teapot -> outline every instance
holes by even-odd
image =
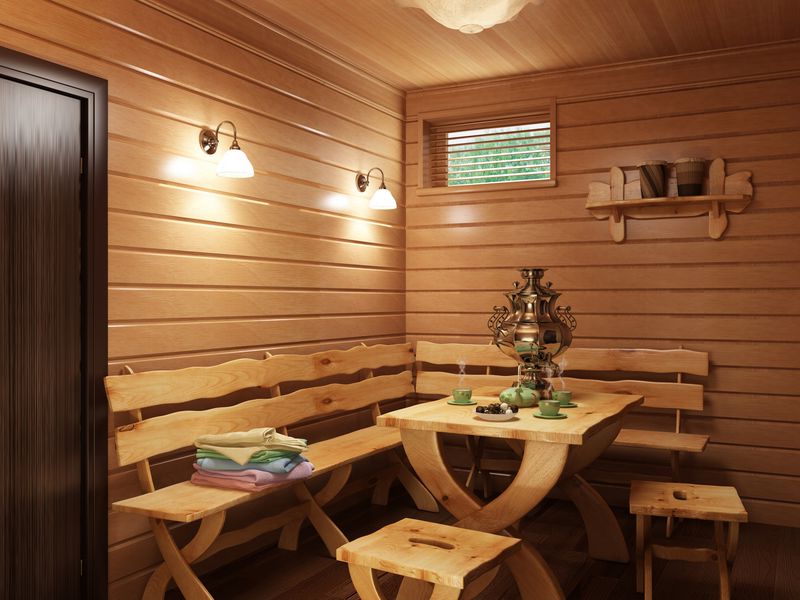
[[[538,403],[541,396],[539,391],[526,386],[514,386],[506,389],[501,392],[499,398],[500,402],[504,402],[508,404],[515,405],[521,408],[525,408],[533,406]]]

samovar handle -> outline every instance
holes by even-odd
[[[488,328],[494,333],[497,333],[502,326],[510,312],[507,306],[494,306],[494,314],[488,319],[487,324]]]
[[[556,314],[560,321],[569,328],[570,331],[574,331],[577,325],[577,323],[575,319],[571,313],[571,306],[558,306],[556,309]]]

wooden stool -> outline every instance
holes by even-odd
[[[748,515],[734,487],[699,485],[669,482],[633,481],[631,485],[630,502],[630,512],[636,516],[637,592],[644,592],[645,600],[652,600],[652,557],[670,560],[681,560],[693,562],[713,561],[718,563],[720,583],[720,599],[726,600],[730,599],[730,587],[728,565],[734,559],[738,543],[739,523],[747,521]],[[650,524],[652,516],[679,517],[714,521],[715,535],[715,548],[691,548],[653,544],[650,538]],[[725,534],[725,523],[728,523],[727,541]]]
[[[336,554],[337,559],[348,563],[352,582],[362,600],[386,600],[376,583],[373,569],[389,572],[433,584],[430,600],[454,600],[460,597],[465,585],[497,565],[520,548],[521,540],[514,538],[406,518],[338,548]]]

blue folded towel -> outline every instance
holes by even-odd
[[[273,473],[286,473],[291,472],[296,466],[308,460],[298,454],[297,456],[278,458],[266,463],[248,463],[241,465],[231,460],[208,458],[198,458],[197,462],[203,469],[212,470],[234,471],[253,470],[258,470]]]

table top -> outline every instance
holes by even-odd
[[[448,398],[426,402],[387,413],[378,417],[377,424],[406,429],[442,432],[509,439],[528,440],[581,445],[595,433],[618,419],[629,409],[642,403],[642,396],[633,394],[618,394],[583,392],[573,392],[573,400],[578,406],[574,408],[562,408],[561,412],[569,415],[564,419],[554,420],[534,418],[533,414],[539,407],[520,408],[514,419],[500,422],[480,420],[475,413],[476,404],[463,406],[447,404]],[[472,396],[480,406],[499,401],[496,396]]]

